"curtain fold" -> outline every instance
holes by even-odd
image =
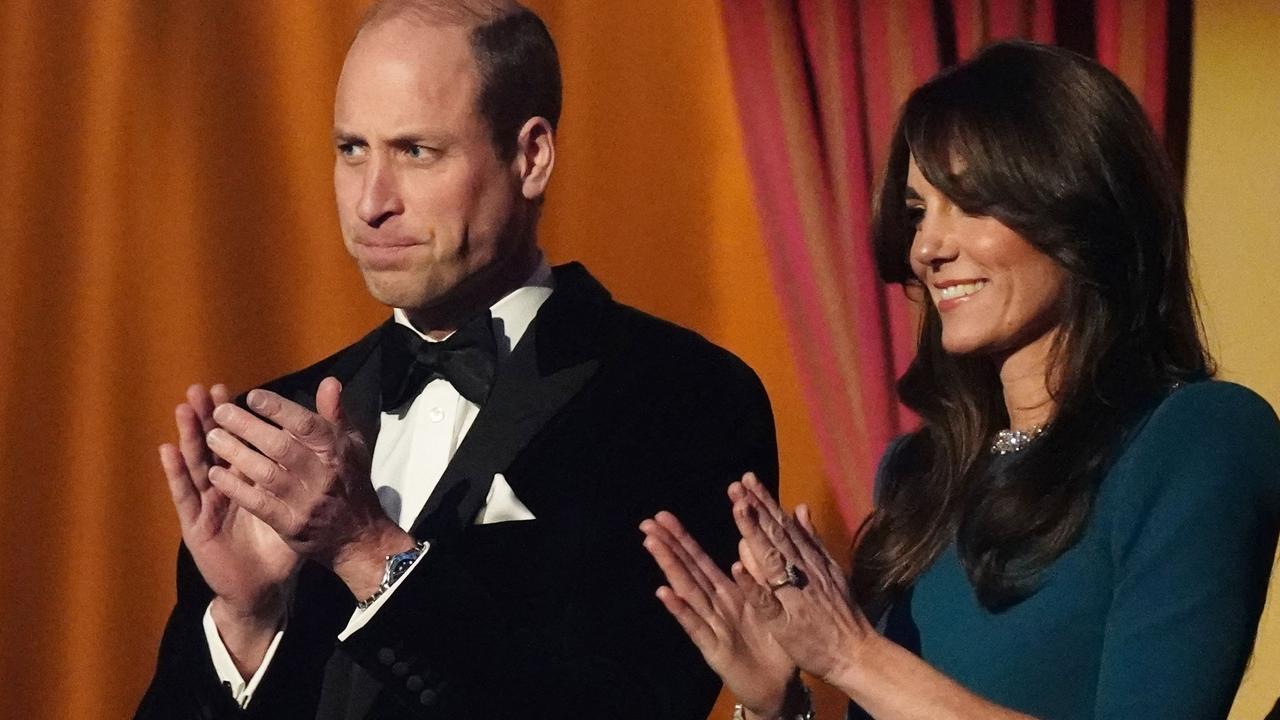
[[[912,89],[941,69],[999,39],[1024,38],[1057,43],[1096,57],[1126,81],[1142,102],[1180,171],[1185,158],[1186,97],[1189,89],[1189,0],[898,0],[724,0],[722,7],[735,94],[771,267],[828,482],[848,528],[855,529],[869,509],[875,466],[888,441],[914,424],[912,414],[898,404],[893,386],[914,353],[915,311],[899,288],[882,288],[877,280],[868,234],[875,182],[882,170],[897,109]]]
[[[333,207],[332,93],[347,46],[369,0],[172,0],[4,0],[0,5],[0,288],[0,543],[0,615],[1,718],[129,718],[151,677],[161,630],[173,602],[177,523],[156,456],[156,444],[173,440],[173,410],[188,382],[224,381],[237,391],[321,359],[383,320],[388,310],[370,297],[344,249]],[[539,230],[551,261],[581,260],[623,301],[691,328],[737,354],[756,371],[771,394],[791,500],[808,501],[821,521],[828,500],[775,298],[763,289],[770,281],[738,130],[718,4],[686,0],[611,0],[589,8],[579,0],[527,0],[550,26],[561,54],[566,92],[556,171]],[[712,717],[730,716],[724,703]]]

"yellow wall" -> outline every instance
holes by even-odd
[[[1187,201],[1194,261],[1210,343],[1219,360],[1222,377],[1248,385],[1266,397],[1273,407],[1280,407],[1280,295],[1274,279],[1280,270],[1280,227],[1275,220],[1280,203],[1280,87],[1273,75],[1280,62],[1280,3],[1273,0],[1202,0],[1196,1]],[[1254,658],[1232,712],[1230,720],[1261,720],[1280,694],[1280,582],[1273,582],[1272,596],[1264,617]]]

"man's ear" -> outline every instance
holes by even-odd
[[[542,196],[549,182],[555,162],[555,146],[554,131],[547,120],[541,117],[531,117],[522,127],[518,135],[514,165],[521,183],[522,194],[528,200],[534,200]]]

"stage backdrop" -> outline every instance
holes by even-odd
[[[177,529],[154,448],[172,435],[172,409],[189,382],[223,380],[238,390],[313,361],[363,334],[388,312],[369,299],[341,244],[332,203],[331,102],[340,63],[364,2],[282,2],[179,0],[5,0],[0,6],[0,338],[0,544],[0,617],[0,669],[6,718],[127,718],[149,679],[164,618],[172,602]],[[827,496],[766,267],[731,93],[718,7],[710,2],[564,2],[532,2],[552,27],[563,55],[567,104],[542,237],[553,261],[581,259],[624,301],[694,328],[739,354],[759,372],[775,402],[788,502],[809,500],[840,543],[844,527]]]
[[[378,323],[386,311],[371,301],[341,247],[332,206],[329,137],[333,84],[363,0],[280,2],[177,0],[5,0],[0,6],[0,433],[0,673],[6,718],[128,717],[151,673],[159,633],[173,597],[172,566],[178,531],[155,458],[155,445],[170,438],[172,408],[188,382],[223,380],[240,389],[319,358]],[[778,419],[786,502],[813,502],[833,544],[847,546],[844,522],[829,494],[779,308],[769,274],[730,77],[727,45],[718,4],[701,0],[544,0],[531,3],[550,23],[563,55],[568,103],[542,239],[553,260],[582,259],[624,300],[697,329],[743,356],[765,379]],[[1195,95],[1189,184],[1203,285],[1225,370],[1280,400],[1275,298],[1264,281],[1280,261],[1280,238],[1264,210],[1274,205],[1280,144],[1268,119],[1280,103],[1265,71],[1278,65],[1274,2],[1197,4],[1197,73],[1214,86]],[[1249,720],[1280,687],[1280,669],[1262,662],[1254,670]],[[822,717],[839,717],[838,700],[822,694]]]

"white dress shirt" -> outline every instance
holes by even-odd
[[[437,378],[428,383],[419,395],[405,406],[381,412],[379,432],[372,459],[371,477],[383,510],[405,530],[410,529],[479,412],[479,407],[462,397],[449,382]],[[499,367],[510,354],[554,288],[550,267],[543,260],[526,283],[491,306]],[[240,675],[218,633],[210,611],[206,610],[203,622],[213,664],[219,676],[243,709],[248,705],[279,645],[285,628],[277,632],[254,676],[247,680]],[[516,496],[502,474],[496,475],[485,502],[476,519],[476,524],[533,519],[532,515]],[[417,565],[418,561],[369,607],[356,610],[338,639],[345,640],[366,624]],[[395,322],[417,331],[400,308],[393,312]]]

